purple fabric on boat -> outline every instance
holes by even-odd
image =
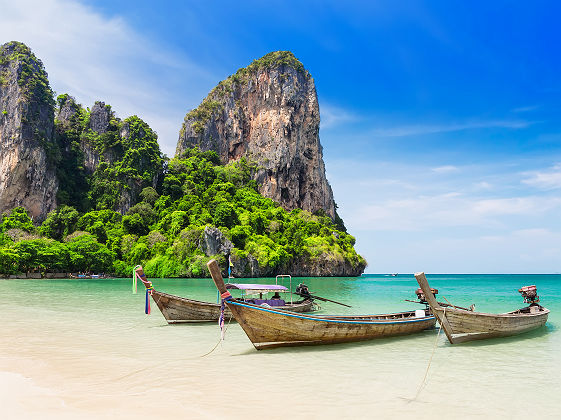
[[[281,291],[284,290],[288,290],[288,288],[284,286],[280,285],[273,285],[251,284],[243,284],[227,283],[226,286],[227,289],[250,290],[277,290]]]
[[[285,300],[279,299],[266,299],[268,300],[262,299],[250,299],[252,300],[247,300],[248,303],[252,303],[258,305],[267,304],[272,307],[277,306],[285,306],[286,304]]]

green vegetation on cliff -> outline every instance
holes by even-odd
[[[0,51],[0,67],[1,67],[13,61],[18,61],[20,65],[18,84],[23,91],[26,98],[29,99],[32,94],[36,97],[54,106],[53,93],[49,85],[47,72],[45,70],[42,61],[36,57],[26,45],[20,42],[12,41],[1,46]],[[6,79],[5,74],[0,74],[0,85],[4,84]]]
[[[92,210],[81,214],[71,206],[62,206],[52,212],[39,228],[34,227],[25,210],[18,208],[3,216],[0,226],[0,272],[9,274],[31,270],[48,271],[82,271],[111,272],[126,277],[134,265],[142,263],[150,277],[194,277],[207,276],[206,263],[210,258],[216,258],[225,266],[225,253],[213,254],[204,244],[210,232],[218,233],[222,245],[229,245],[231,257],[235,264],[243,264],[253,259],[263,272],[272,274],[282,271],[295,259],[303,256],[311,262],[344,261],[355,267],[364,265],[365,261],[354,250],[354,238],[338,229],[329,218],[299,210],[288,212],[271,200],[260,195],[251,176],[256,167],[244,159],[222,167],[215,152],[201,152],[193,148],[181,157],[170,160],[163,182],[157,189],[145,187],[140,194],[140,200],[123,215],[109,209]]]
[[[57,175],[60,185],[57,197],[59,204],[71,205],[81,212],[93,209],[109,209],[118,210],[129,207],[137,201],[139,192],[145,187],[154,186],[163,170],[164,158],[159,148],[156,133],[139,117],[133,116],[122,121],[115,116],[109,105],[105,105],[104,110],[109,116],[107,125],[102,133],[94,131],[90,126],[91,111],[77,104],[67,95],[60,95],[57,99],[59,113],[63,106],[71,109],[71,115],[63,121],[55,120],[56,137],[58,144]],[[87,160],[91,161],[89,166],[95,166],[95,170],[88,172],[85,166]]]
[[[102,158],[92,177],[91,188],[88,197],[97,209],[116,209],[123,208],[127,203],[136,201],[138,193],[144,188],[154,184],[162,170],[164,160],[157,141],[157,136],[145,122],[135,115],[117,123],[116,131],[94,136],[94,142],[96,149]],[[106,158],[105,151],[110,150],[114,153],[112,158]],[[121,138],[116,135],[121,130],[125,130],[125,135]]]
[[[303,74],[308,75],[302,63],[296,58],[292,52],[288,51],[275,51],[270,53],[269,53],[259,59],[253,61],[248,67],[239,70],[236,74],[240,73],[254,73],[261,69],[280,68],[285,66],[290,67]]]

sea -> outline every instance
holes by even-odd
[[[131,279],[0,280],[2,328],[0,334],[0,405],[3,419],[174,418],[223,418],[244,419],[327,418],[426,419],[435,417],[496,419],[561,418],[561,275],[426,274],[431,286],[439,290],[439,298],[460,306],[475,304],[478,312],[505,312],[525,306],[517,290],[522,286],[536,284],[542,305],[552,310],[546,327],[519,336],[478,341],[451,346],[439,327],[406,337],[380,339],[357,343],[285,348],[257,351],[237,323],[227,323],[224,341],[220,340],[220,329],[216,323],[168,325],[153,301],[151,315],[145,315],[145,295],[140,283],[138,293],[133,295]],[[415,300],[418,286],[412,273],[397,275],[365,275],[354,278],[293,278],[292,288],[303,281],[313,294],[351,305],[351,308],[321,301],[320,314],[371,314],[423,308],[406,300]],[[156,290],[207,301],[216,301],[218,295],[211,279],[152,279]],[[276,279],[235,279],[240,282],[271,284]]]

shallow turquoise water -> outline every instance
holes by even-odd
[[[436,329],[407,337],[376,340],[363,343],[256,351],[238,325],[230,324],[224,341],[209,355],[202,357],[218,343],[219,331],[217,325],[168,325],[154,303],[150,317],[144,314],[144,295],[140,284],[137,296],[131,293],[131,279],[77,280],[0,280],[3,296],[0,302],[3,330],[0,340],[0,371],[19,373],[62,400],[60,411],[71,416],[103,415],[136,416],[137,410],[158,416],[168,410],[170,415],[181,412],[199,417],[253,418],[264,412],[271,418],[284,418],[283,413],[271,411],[271,394],[280,397],[295,411],[290,417],[368,417],[375,414],[379,418],[411,417],[426,418],[447,412],[458,418],[521,418],[530,413],[551,416],[561,414],[556,401],[561,385],[561,275],[427,275],[431,285],[451,302],[465,307],[475,302],[477,311],[504,312],[524,306],[517,291],[522,285],[536,284],[543,305],[552,310],[546,328],[516,337],[475,342],[452,347]],[[292,283],[306,282],[312,293],[353,305],[349,308],[322,302],[321,313],[378,313],[420,308],[404,299],[415,299],[416,281],[412,275],[370,275],[357,278],[297,278]],[[216,301],[216,290],[210,280],[155,279],[154,285],[157,290],[209,301]],[[426,384],[415,401],[411,402],[418,390],[436,344]],[[274,279],[251,279],[246,282],[272,283]],[[249,408],[253,415],[228,407]],[[525,408],[524,401],[532,401],[531,410]]]

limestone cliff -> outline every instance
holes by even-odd
[[[24,206],[37,222],[44,220],[48,212],[56,207],[56,196],[58,185],[54,167],[54,156],[56,149],[53,140],[53,122],[54,102],[51,89],[48,83],[47,74],[41,61],[34,56],[27,46],[18,42],[10,42],[0,46],[0,213],[18,206]]]
[[[181,129],[175,156],[181,155],[187,148],[198,146],[202,151],[211,150],[217,151],[223,164],[245,157],[258,163],[260,169],[254,174],[261,194],[278,202],[288,210],[299,208],[312,212],[322,211],[332,218],[336,218],[335,205],[331,188],[326,178],[319,133],[320,114],[316,91],[313,79],[291,52],[279,51],[268,54],[220,83],[207,97],[198,108],[188,113]]]

